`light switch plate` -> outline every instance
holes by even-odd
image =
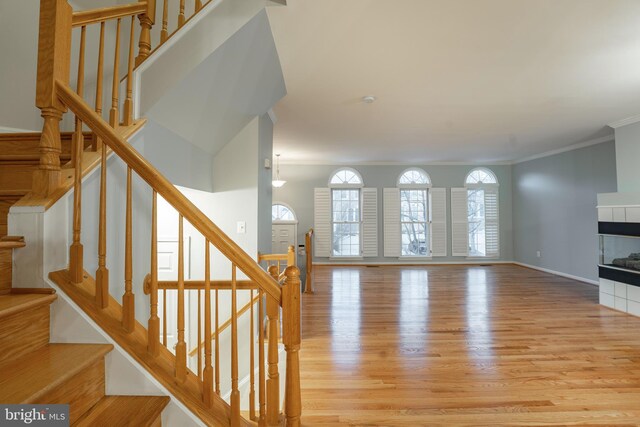
[[[237,224],[237,233],[240,234],[245,234],[246,232],[246,222],[244,221],[238,221]]]

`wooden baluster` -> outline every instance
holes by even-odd
[[[236,268],[235,264],[232,264],[231,295],[231,393],[230,397],[231,415],[231,426],[234,427],[239,426],[241,422],[240,409],[240,395],[238,387],[238,342],[237,319],[237,309]]]
[[[157,272],[158,268],[157,241],[157,193],[154,189],[153,194],[152,209],[151,244],[151,260],[150,264],[151,268],[150,277],[150,318],[148,322],[148,352],[155,357],[159,354],[159,328],[158,305],[158,276]],[[166,320],[166,311],[164,317]]]
[[[202,381],[202,360],[203,352],[201,346],[202,338],[201,323],[201,290],[197,288],[197,305],[198,303],[197,314],[197,364],[198,378]]]
[[[107,222],[107,202],[106,198],[107,188],[107,144],[100,144],[101,158],[100,184],[99,207],[99,225],[98,248],[98,267],[96,271],[96,305],[101,308],[107,308],[109,300],[109,271],[106,266]],[[94,134],[94,139],[97,138]]]
[[[126,205],[125,248],[124,256],[125,258],[125,292],[122,299],[122,325],[127,332],[133,332],[135,325],[135,297],[132,291],[132,259],[133,255],[132,248],[132,169],[128,166],[127,171]]]
[[[163,346],[166,347],[168,346],[167,333],[167,290],[163,288],[163,342]]]
[[[219,292],[217,288],[215,291],[215,325],[214,323],[215,331],[215,344],[214,348],[215,354],[215,391],[217,395],[220,395],[220,366],[219,359],[220,361],[219,344]]]
[[[70,278],[73,283],[81,283],[83,280],[83,246],[81,243],[81,229],[82,165],[82,154],[84,146],[83,131],[83,125],[81,120],[76,115],[75,122],[75,130],[73,142],[72,159],[72,163],[74,167],[74,200],[73,223],[73,241],[70,248],[69,261],[69,270]],[[83,97],[84,81],[84,55],[86,36],[86,26],[82,26],[81,31],[80,49],[77,82],[77,92],[80,97]]]
[[[72,9],[67,0],[40,0],[38,50],[36,89],[36,107],[40,109],[44,122],[39,145],[40,156],[38,169],[33,172],[33,192],[40,197],[46,197],[54,193],[59,188],[61,181],[60,155],[61,151],[60,128],[59,124],[63,114],[68,109],[58,98],[56,91],[56,82],[69,83],[71,57]]]
[[[258,351],[259,365],[259,425],[262,426],[266,424],[266,411],[265,388],[265,365],[264,342],[264,319],[265,315],[264,310],[264,294],[261,288],[259,291],[259,306],[258,315],[259,319],[258,326],[258,339],[259,347]]]
[[[163,9],[162,21],[161,38],[161,43],[163,43],[167,40],[168,36],[168,0],[164,0]]]
[[[201,0],[195,0],[194,13],[194,14],[198,12],[202,7],[202,3]]]
[[[266,302],[266,308],[268,321],[267,325],[268,329],[268,378],[266,382],[267,404],[266,411],[267,425],[279,425],[280,400],[279,383],[278,360],[278,328],[279,310],[280,306],[278,301],[274,300],[271,296],[267,295]],[[270,275],[277,281],[279,274],[279,267],[272,264],[269,268]]]
[[[254,315],[254,292],[252,288],[250,291],[250,338],[250,367],[249,365],[250,373],[250,380],[249,403],[249,407],[250,419],[256,421],[255,406],[255,360],[254,337],[255,339],[254,324],[255,320]]]
[[[130,35],[129,48],[128,65],[126,95],[123,110],[123,116],[124,114],[123,122],[124,126],[129,126],[133,124],[133,112],[132,89],[133,78],[132,77],[134,66],[134,36],[135,16],[131,16]]]
[[[103,80],[104,46],[105,27],[105,23],[103,20],[100,24],[100,33],[99,46],[98,61],[96,83],[95,110],[98,115],[102,118],[103,96]],[[94,132],[93,141],[93,149],[97,151],[101,150],[101,141],[98,136]]]
[[[146,13],[139,15],[140,25],[141,26],[140,37],[138,45],[139,49],[135,62],[136,66],[138,65],[148,57],[151,51],[151,29],[155,22],[156,10],[156,0],[147,0],[147,9]],[[167,0],[165,0],[165,8],[166,6]]]
[[[179,12],[178,19],[178,28],[182,27],[184,25],[185,21],[185,0],[180,0]]]
[[[300,426],[301,406],[300,378],[299,365],[299,352],[301,340],[300,309],[300,288],[299,269],[294,266],[289,266],[285,271],[286,280],[282,289],[283,325],[283,334],[282,336],[286,354],[286,358],[285,413],[286,426],[290,426],[295,427]]]
[[[205,263],[204,312],[204,338],[204,350],[205,364],[203,372],[203,400],[206,405],[210,407],[213,405],[213,372],[212,363],[211,334],[211,300],[210,277],[210,244],[208,240],[205,240]]]
[[[179,218],[178,249],[178,301],[177,314],[178,332],[177,330],[178,339],[175,350],[175,362],[176,364],[175,371],[176,381],[183,382],[186,380],[187,368],[185,335],[184,300],[184,266],[183,217],[180,213]]]
[[[119,81],[118,77],[119,71],[120,29],[121,25],[121,18],[117,18],[116,33],[113,74],[112,85],[112,104],[110,112],[109,124],[114,128],[118,128],[120,120],[118,110],[119,96]]]

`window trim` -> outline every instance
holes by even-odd
[[[332,172],[329,177],[328,183],[328,187],[330,190],[330,240],[331,244],[330,251],[330,259],[338,259],[342,260],[355,259],[363,259],[363,245],[364,241],[363,237],[363,195],[364,181],[361,174],[356,169],[348,167],[340,167]],[[334,254],[333,242],[334,240],[334,226],[336,223],[334,220],[334,204],[333,191],[336,190],[358,190],[359,217],[357,222],[348,222],[351,224],[358,224],[359,250],[359,255],[347,255],[343,256]],[[347,170],[352,172],[358,177],[360,182],[351,184],[347,183],[337,184],[331,182],[333,177],[342,170]]]
[[[496,174],[490,169],[486,167],[475,167],[469,171],[465,177],[464,186],[467,190],[467,205],[468,203],[468,190],[479,189],[492,190],[499,194],[499,181]],[[468,183],[469,176],[476,170],[480,170],[490,175],[495,179],[496,183]],[[487,255],[483,256],[467,254],[466,259],[472,260],[493,259],[500,259],[499,241],[498,243],[498,253],[495,255]],[[498,237],[499,235],[500,228],[499,211],[499,205],[498,208],[498,222],[497,220],[498,228]],[[485,223],[485,230],[486,228],[486,211],[483,220]],[[469,227],[468,227],[467,235],[467,239],[469,239]],[[467,213],[467,224],[469,224],[468,217]],[[486,241],[485,243],[485,254],[486,252]]]

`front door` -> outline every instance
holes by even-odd
[[[287,253],[288,247],[292,245],[295,247],[296,243],[296,224],[292,223],[285,224],[281,223],[274,223],[272,226],[272,253],[279,254]]]

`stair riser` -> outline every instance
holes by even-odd
[[[61,404],[70,404],[70,423],[72,424],[77,420],[103,397],[105,393],[105,372],[104,358],[89,366],[82,371],[43,395],[31,402],[24,403]]]
[[[10,164],[8,165],[3,165],[0,169],[0,191],[11,190],[15,190],[27,192],[31,190],[33,175],[33,171],[37,170],[37,165],[33,164],[29,165],[15,164]]]
[[[18,359],[22,356],[28,353],[46,345],[49,341],[50,323],[50,307],[48,304],[43,306],[38,307],[14,314],[5,318],[0,321],[0,357],[0,363]],[[1,251],[9,254],[12,251]]]
[[[32,133],[28,134],[0,134],[0,161],[4,159],[12,159],[29,157],[30,158],[39,158],[40,152],[39,148],[40,138],[40,133]],[[64,157],[70,157],[72,141],[72,133],[61,133],[61,152]],[[93,134],[89,133],[85,133],[84,141],[87,148],[93,141]]]

